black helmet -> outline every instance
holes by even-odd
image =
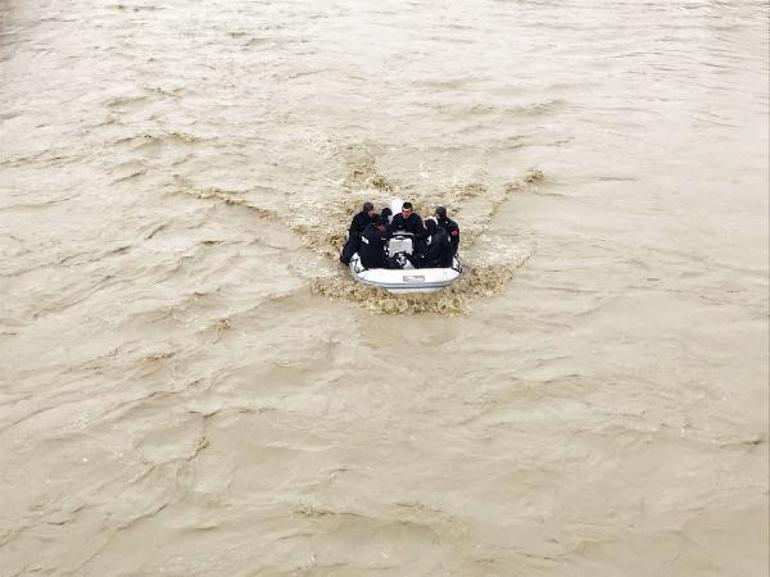
[[[445,207],[441,206],[437,207],[436,206],[435,213],[436,215],[442,219],[447,218],[447,212]]]

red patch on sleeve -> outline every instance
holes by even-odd
[[[459,231],[453,230],[451,233],[452,236],[457,236],[459,235]]]

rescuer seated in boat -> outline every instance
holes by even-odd
[[[393,219],[392,209],[388,207],[384,207],[380,212],[380,216],[386,219],[388,224],[387,225],[389,234],[392,229],[391,228],[391,223]]]
[[[369,224],[375,220],[378,215],[371,202],[365,202],[361,211],[354,216],[349,227],[347,240],[341,252],[339,260],[344,264],[348,265],[354,253],[358,250],[362,233]]]
[[[392,230],[395,231],[401,230],[412,233],[416,237],[425,237],[425,231],[421,217],[417,213],[413,212],[413,205],[409,202],[404,202],[400,213],[394,215],[391,222]]]
[[[454,253],[449,235],[443,227],[439,226],[435,218],[430,217],[425,220],[426,230],[429,236],[429,241],[425,250],[417,260],[418,268],[448,268],[452,266]]]
[[[414,235],[414,247],[416,252],[420,253],[426,251],[425,239],[427,235],[421,217],[413,211],[413,205],[409,202],[404,202],[402,206],[401,212],[393,216],[390,229],[394,232],[401,230],[408,232]]]
[[[440,206],[435,208],[435,215],[438,225],[442,227],[448,234],[453,250],[453,255],[456,255],[458,250],[460,238],[460,232],[459,225],[453,220],[448,217],[446,207]]]
[[[367,225],[360,237],[360,242],[358,250],[362,265],[367,269],[382,268],[387,268],[386,255],[385,249],[387,241],[387,218],[380,216],[373,222]]]
[[[391,223],[392,217],[392,211],[389,207],[384,207],[379,213],[375,221],[382,221],[385,225],[385,235],[388,240],[392,233]],[[387,240],[386,241],[386,249],[387,247]]]

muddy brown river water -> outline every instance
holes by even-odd
[[[768,556],[768,4],[752,0],[651,2],[350,0],[324,2],[0,0],[0,576],[473,577],[767,576]],[[350,216],[364,199],[384,206],[394,196],[412,200],[423,213],[442,202],[462,227],[466,274],[457,286],[432,297],[396,297],[356,285],[334,257]]]

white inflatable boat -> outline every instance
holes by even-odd
[[[414,268],[407,255],[411,256],[413,251],[413,239],[410,233],[396,231],[390,238],[387,245],[387,255],[390,261],[398,264],[401,268],[385,268],[366,269],[361,262],[359,255],[355,253],[351,259],[349,266],[355,281],[371,286],[382,288],[394,293],[427,293],[437,291],[449,286],[460,278],[462,271],[462,266],[456,255],[453,259],[452,267],[446,268]]]

